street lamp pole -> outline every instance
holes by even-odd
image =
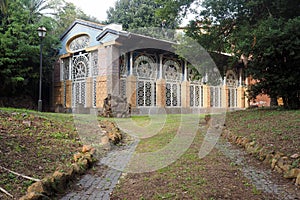
[[[45,36],[47,31],[45,27],[40,27],[36,30],[38,31],[38,35],[40,38],[40,71],[39,88],[39,94],[38,107],[38,111],[41,112],[42,112],[42,52],[43,44],[43,40]]]

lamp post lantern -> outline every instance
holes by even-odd
[[[42,52],[43,44],[43,40],[45,36],[47,31],[45,27],[40,27],[36,30],[38,31],[38,35],[40,38],[40,71],[39,88],[39,94],[38,107],[38,111],[41,112],[42,112],[42,97],[41,99],[42,93]]]

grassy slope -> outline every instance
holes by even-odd
[[[256,110],[250,110],[228,113],[226,121],[227,128],[231,131],[237,135],[241,136],[245,136],[250,139],[254,140],[263,146],[269,151],[278,151],[287,155],[292,155],[296,153],[300,154],[300,114],[300,110],[292,110],[288,111],[284,110],[277,110],[260,109]]]
[[[0,150],[0,166],[7,168],[11,170],[31,177],[42,178],[46,175],[54,172],[55,169],[62,168],[67,165],[71,164],[72,156],[78,149],[80,145],[80,140],[74,128],[72,115],[48,113],[39,113],[32,111],[18,109],[4,108],[0,108],[0,139],[1,143]],[[25,193],[26,188],[33,182],[14,175],[3,170],[0,170],[0,186],[5,189],[16,197],[19,197]],[[7,198],[1,194],[0,192],[0,199]]]

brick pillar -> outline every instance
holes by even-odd
[[[183,81],[181,84],[181,106],[184,108],[189,108],[190,106],[190,83],[187,81]]]
[[[222,98],[221,96],[222,101],[221,104],[223,108],[228,108],[228,102],[229,104],[228,99],[228,95],[229,95],[228,91],[228,87],[227,85],[223,85],[222,90]]]
[[[92,106],[92,91],[93,85],[92,87],[93,79],[92,77],[88,77],[86,80],[86,106],[87,108],[91,108]]]
[[[66,108],[71,108],[72,106],[72,82],[71,80],[67,80],[66,83]]]
[[[107,76],[99,76],[97,77],[97,81],[96,85],[97,83],[96,89],[97,87],[96,96],[96,104],[97,108],[103,108],[103,103],[105,98],[108,96],[107,91]]]
[[[129,75],[126,80],[126,95],[128,103],[130,103],[132,108],[136,108],[137,104],[136,106],[136,92],[137,80],[135,76],[133,75]]]
[[[210,87],[206,85],[203,85],[203,107],[206,108],[210,108]]]
[[[160,108],[164,108],[166,104],[166,81],[163,79],[158,79],[156,83],[156,106]]]
[[[240,86],[237,88],[237,107],[240,108],[245,108],[245,94],[244,87]]]

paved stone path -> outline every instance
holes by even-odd
[[[83,176],[81,180],[77,183],[78,189],[69,193],[62,198],[62,200],[109,200],[111,192],[112,192],[129,161],[138,143],[137,139],[124,146],[116,147],[97,163],[95,174],[87,174]],[[248,164],[245,159],[246,153],[242,150],[236,148],[229,143],[220,138],[219,142],[217,143],[216,148],[233,162],[241,167],[243,173],[257,189],[262,190],[270,194],[270,197],[277,199],[294,200],[299,198],[290,193],[288,189],[283,185],[278,185],[273,182],[270,177],[271,171],[260,170]]]
[[[231,143],[225,141],[221,138],[216,146],[216,148],[220,151],[227,157],[236,164],[240,166],[245,177],[249,179],[253,185],[255,185],[258,190],[261,190],[271,195],[269,196],[275,199],[286,200],[293,200],[300,199],[300,197],[299,196],[295,196],[295,194],[291,194],[291,192],[289,192],[289,188],[288,187],[287,189],[285,185],[279,185],[273,182],[271,178],[271,170],[262,170],[258,169],[255,167],[250,165],[246,162],[245,158],[248,154],[244,151],[239,149],[232,146]]]
[[[110,200],[110,194],[118,182],[119,179],[128,162],[138,143],[138,140],[135,140],[124,146],[116,147],[100,160],[95,167],[96,171],[93,175],[89,174],[84,175],[81,179],[77,184],[79,189],[71,192],[60,199],[63,200]],[[106,165],[108,167],[102,167]]]

